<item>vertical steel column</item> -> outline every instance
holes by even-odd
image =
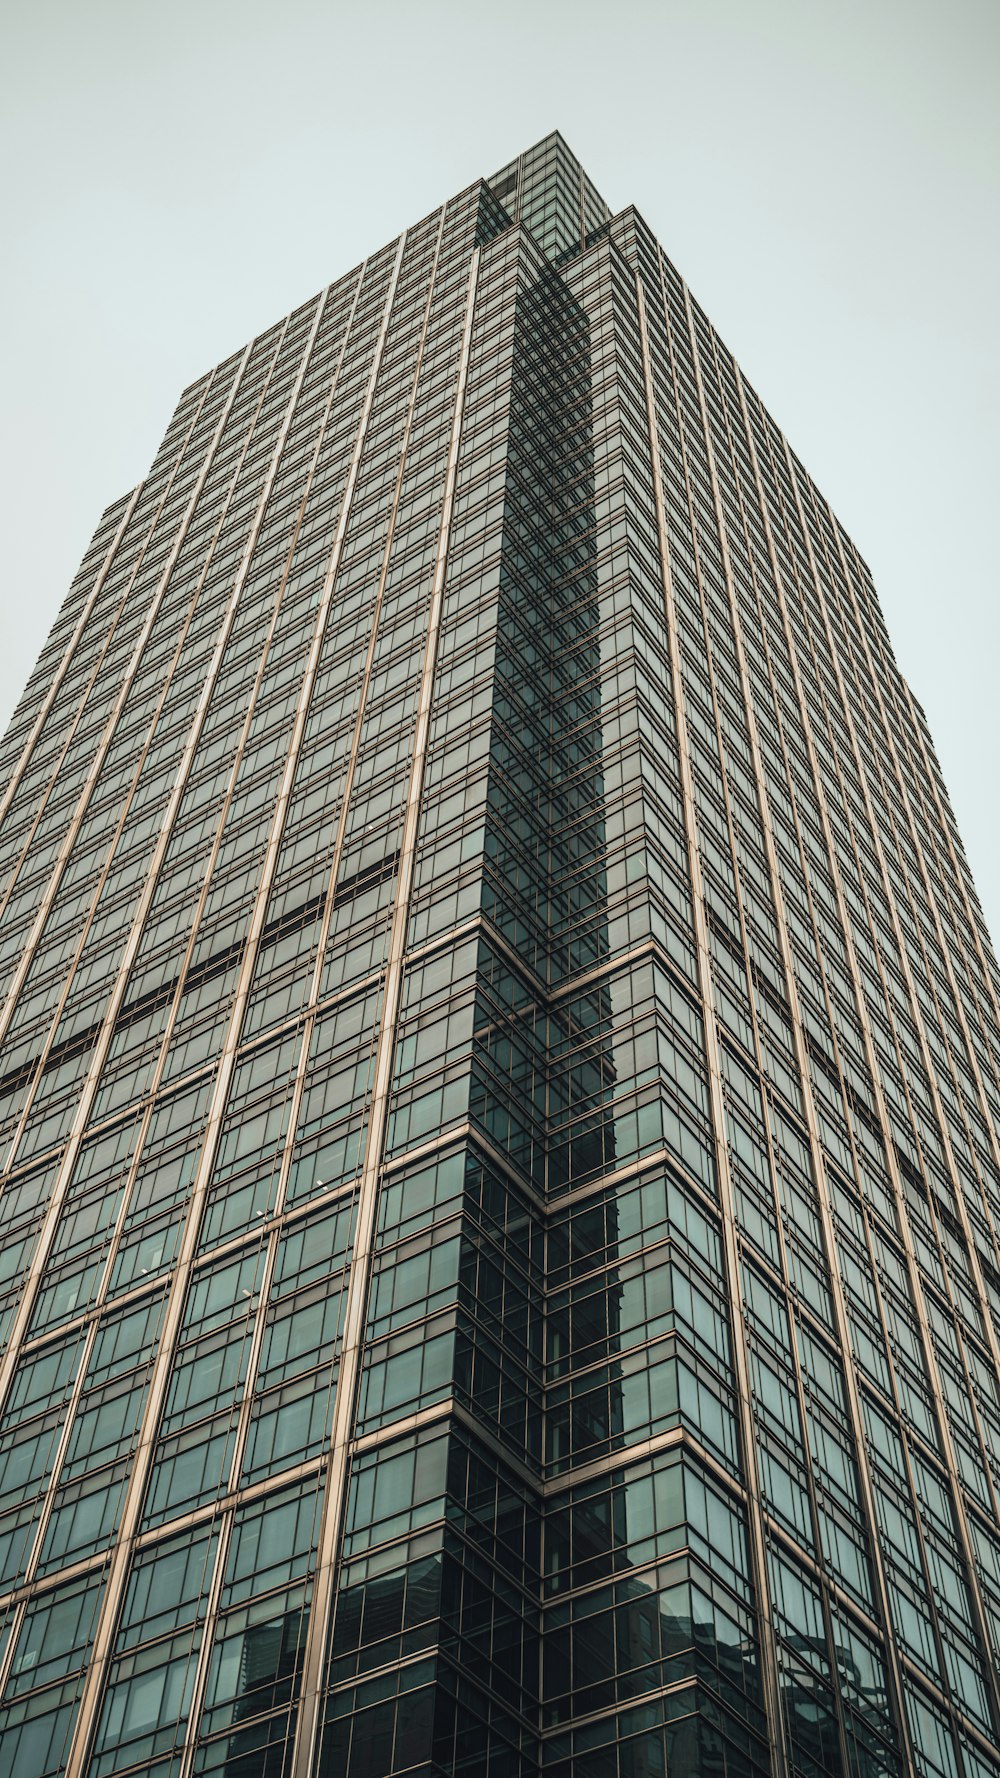
[[[323,965],[324,939],[332,913],[337,873],[370,676],[407,449],[445,221],[443,207],[429,280],[428,293],[398,472],[356,716],[330,867],[327,897],[317,945],[317,954],[307,1006],[316,1002]],[[197,1729],[204,1698],[213,1644],[211,1634],[224,1576],[234,1514],[227,1510],[222,1523],[214,1571],[206,1608],[206,1628],[193,1682],[189,1715],[190,1732],[181,1760],[178,1778],[190,1778],[197,1742]],[[254,1405],[254,1386],[265,1332],[266,1308],[278,1255],[280,1229],[276,1226],[271,1233],[260,1288],[261,1307],[256,1321],[248,1359],[244,1398],[239,1414],[229,1478],[231,1493],[237,1489]],[[294,1145],[297,1118],[307,1071],[311,1024],[306,1022],[295,1083],[292,1090],[287,1133],[273,1215],[276,1225],[283,1214]]]
[[[450,535],[480,257],[479,247],[472,254],[443,504],[428,617],[427,639],[419,694],[413,757],[405,815],[365,1158],[359,1189],[357,1219],[345,1311],[341,1358],[320,1530],[318,1559],[304,1655],[298,1724],[288,1778],[311,1778],[321,1737],[321,1709],[335,1603],[337,1566],[368,1301],[379,1179],[387,1122],[415,858]]]
[[[350,469],[344,493],[332,555],[316,617],[313,636],[272,824],[264,870],[259,884],[208,1119],[204,1145],[192,1191],[149,1388],[140,1441],[133,1464],[106,1595],[69,1754],[65,1778],[83,1778],[117,1626],[167,1389],[200,1229],[201,1216],[221,1128],[276,859],[306,721],[339,556],[343,542],[405,244],[406,234],[400,237]],[[286,435],[319,324],[324,291],[288,409],[282,439]],[[273,469],[277,473],[278,453],[274,454]]]
[[[855,595],[850,571],[839,534],[835,527],[839,556],[845,582],[857,620],[867,666],[868,682],[874,693],[882,720],[882,729],[893,764],[896,784],[905,814],[909,836],[917,861],[922,887],[934,925],[941,961],[955,1005],[955,1009],[995,1165],[1000,1177],[1000,1139],[985,1090],[982,1069],[963,1000],[939,906],[938,893],[935,889],[913,811],[912,803],[869,638],[869,633]],[[980,1177],[984,1218],[990,1233],[996,1267],[1000,1272],[1000,1242],[995,1213],[990,1205]],[[986,1317],[990,1347],[1000,1379],[1000,1346],[992,1319],[987,1313]],[[936,1008],[940,1012],[938,997],[933,985],[933,972],[919,930],[917,936]],[[970,1251],[976,1279],[984,1304],[988,1301],[977,1256],[970,1236]],[[963,1105],[963,1094],[952,1067],[952,1077],[959,1105]],[[951,1064],[951,1047],[941,1018],[943,1041]],[[967,921],[972,926],[971,910],[966,901],[965,912]],[[925,1055],[925,1066],[932,1080],[933,1076]],[[988,986],[991,979],[985,967],[983,971]],[[890,810],[890,822],[895,833],[895,820]],[[962,934],[956,923],[960,945]],[[939,1108],[939,1118],[943,1119],[943,1108]],[[922,1023],[917,1026],[923,1035]]]
[[[822,583],[790,452],[785,443],[785,455],[826,640],[833,667],[893,931],[899,961],[939,1127],[956,1209],[969,1248],[970,1268],[982,1301],[986,1302],[982,1275],[935,1074],[936,1063],[930,1052],[896,900],[862,754],[827,609]],[[983,1651],[987,1653],[993,1646],[985,1604],[978,1583],[975,1550],[970,1533],[948,1411],[923,1290],[923,1285],[895,1157],[874,1046],[865,1008],[862,1014],[869,1064],[887,1138],[887,1158],[897,1196],[900,1225],[909,1264],[912,1292],[937,1415],[974,1616]],[[987,1660],[985,1674],[995,1733],[1000,1737],[1000,1689],[995,1662]],[[984,1471],[996,1515],[1000,1520],[1000,1499],[994,1489],[978,1415],[976,1429]],[[993,1364],[1000,1378],[1000,1341],[988,1313],[985,1320]],[[845,925],[845,936],[859,1000],[863,1003],[863,993],[850,930]],[[954,1314],[955,1306],[947,1265],[943,1269]],[[897,1054],[904,1084],[906,1076],[897,1040]],[[930,1208],[931,1223],[937,1239],[937,1217]],[[891,1020],[891,998],[882,985]],[[854,836],[847,796],[843,800]],[[833,767],[840,780],[840,766],[835,758]]]
[[[984,937],[985,928],[981,910],[973,908],[967,871],[958,855],[952,834],[950,810],[945,807],[937,762],[931,757],[925,737],[923,721],[908,683],[903,679],[903,689],[918,742],[920,757],[923,764],[932,800],[945,841],[945,847],[957,885],[967,925],[972,936],[973,945],[984,979],[987,997],[993,1019],[1000,1025],[1000,989],[995,958],[987,952]]]
[[[252,719],[295,543],[333,400],[368,261],[361,266],[324,414],[319,427],[316,448],[287,555],[285,572],[275,598],[271,622],[247,705],[214,841],[205,867],[204,880],[178,973],[174,1002],[160,1043],[160,1052],[135,1147],[135,1153],[107,1253],[101,1281],[90,1309],[91,1321],[74,1388],[67,1406],[65,1423],[24,1584],[30,1584],[42,1549],[64,1452],[86,1375],[87,1364],[112,1274],[137,1175],[141,1168],[142,1145],[153,1110],[183,985],[185,971],[198,936],[198,922],[211,886],[211,872],[221,844],[225,813],[232,797],[245,743]],[[295,381],[268,473],[265,477],[214,656],[219,661],[245,583],[311,353],[325,307],[325,297],[320,302],[314,326],[303,353],[302,371]],[[4,1662],[0,1664],[0,1695],[16,1643],[16,1626],[8,1641]],[[214,667],[210,667],[208,678],[215,681]]]
[[[850,1421],[886,1656],[891,1706],[904,1757],[913,1760],[904,1705],[898,1655],[892,1638],[888,1586],[879,1540],[872,1482],[859,1391],[850,1352],[849,1325],[836,1240],[834,1219],[805,1044],[805,1035],[778,856],[738,600],[725,533],[725,517],[717,478],[689,291],[683,288],[717,521],[725,569],[725,578],[756,783],[786,990],[788,1000],[814,1180],[817,1192],[838,1338],[841,1347]],[[758,497],[768,542],[770,536],[763,491],[758,487]],[[767,668],[776,710],[779,704],[768,653]],[[760,611],[760,596],[754,576],[754,592]],[[753,574],[753,552],[748,546],[748,556]],[[817,1537],[817,1550],[822,1558],[822,1543]],[[828,1617],[828,1603],[824,1597],[824,1613]],[[797,811],[792,816],[798,833]],[[777,585],[776,565],[771,563]]]
[[[30,762],[33,750],[72,663],[77,646],[87,627],[91,614],[112,566],[119,545],[140,497],[144,485],[141,481],[129,496],[90,592],[86,597],[57,669],[48,687],[18,761],[0,799],[0,823],[4,819]]]
[[[971,1543],[957,1479],[957,1470],[938,1369],[929,1334],[918,1265],[892,1138],[892,1131],[853,937],[850,912],[843,885],[839,855],[827,807],[816,748],[797,661],[797,647],[787,614],[778,569],[775,561],[776,582],[785,625],[786,641],[794,670],[835,893],[856,1006],[896,1206],[913,1303],[921,1333],[921,1341],[955,1508],[967,1571],[972,1574]],[[819,599],[818,573],[801,509],[797,512],[811,569],[814,595]],[[979,1604],[980,1632],[985,1647],[989,1645],[977,1588],[971,1592],[974,1611]],[[835,755],[831,767],[840,782],[839,769]],[[996,1679],[990,1674],[995,1710]],[[858,871],[863,891],[864,875]],[[908,1481],[913,1492],[912,1471]],[[751,434],[751,450],[756,460]]]
[[[116,868],[118,844],[127,827],[134,797],[141,793],[142,775],[148,754],[155,748],[157,724],[166,705],[175,672],[181,668],[185,639],[190,625],[196,621],[199,596],[211,569],[212,561],[239,474],[253,441],[254,430],[282,344],[280,339],[229,486],[229,490],[212,537],[208,556],[179,632],[163,686],[155,702],[132,768],[132,778],[106,851],[103,865],[90,894],[90,903],[79,930],[75,949],[65,974],[46,1037],[35,1060],[34,1073],[9,1150],[8,1165],[16,1165],[18,1144],[28,1123],[65,1006],[71,996],[75,976],[84,954],[92,923],[100,917],[100,903],[105,884]],[[230,595],[206,683],[213,683],[233,619],[247,563],[263,510],[261,499],[234,588]],[[180,798],[176,778],[139,902],[149,887],[149,876],[157,876],[174,818],[174,797]],[[180,773],[193,752],[191,742],[181,757]],[[273,480],[273,468],[265,483],[268,490]],[[203,693],[196,722],[206,701]]]
[[[0,1013],[0,1044],[6,1035],[20,991],[26,977],[86,812],[145,648],[166,593],[170,578],[205,483],[252,351],[252,341],[243,351],[227,397],[162,572],[102,736],[92,760],[71,821],[63,840],[47,887]]]
[[[752,1410],[749,1359],[745,1335],[735,1202],[729,1163],[718,1032],[716,1022],[694,792],[687,732],[681,650],[674,600],[654,386],[643,282],[637,272],[635,278],[661,569],[670,656],[671,686],[675,714],[700,987],[703,1001],[706,1053],[721,1200],[731,1333],[736,1377],[740,1436],[746,1482],[751,1561],[758,1616],[762,1685],[776,1778],[787,1778],[786,1743],[773,1613],[767,1568],[766,1534]]]

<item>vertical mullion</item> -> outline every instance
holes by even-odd
[[[159,1058],[137,1139],[129,1178],[110,1239],[101,1282],[89,1311],[92,1321],[87,1346],[67,1412],[67,1426],[71,1425],[77,1401],[82,1393],[87,1356],[107,1294],[120,1242],[130,1209],[134,1184],[141,1170],[143,1142],[152,1115],[183,988],[185,970],[197,940],[199,918],[210,888],[212,868],[221,843],[224,817],[232,795],[277,621],[294,544],[293,536],[254,683],[249,696],[229,776],[227,790],[188,939],[178,973],[172,1008],[161,1041]],[[214,683],[249,569],[300,391],[325,304],[321,298],[310,339],[303,350],[302,365],[286,407],[285,420],[273,451],[270,469],[264,481],[216,647],[207,679]],[[47,1499],[36,1537],[32,1566],[37,1564],[58,1480],[61,1451],[53,1467]],[[362,265],[338,360],[338,372],[343,357],[364,274]],[[339,378],[335,371],[313,459],[315,464]],[[311,481],[310,475],[300,504],[294,535],[300,524]],[[165,831],[168,840],[174,828],[171,821]],[[30,1565],[26,1580],[33,1578]]]
[[[980,1266],[936,1077],[936,1066],[930,1053],[906,944],[856,727],[827,610],[826,599],[791,456],[785,444],[785,454],[827,646],[852,747],[853,761],[878,862],[882,888],[893,929],[899,962],[929,1084],[956,1209],[969,1250],[970,1267],[981,1299],[985,1296]],[[974,1545],[971,1538],[947,1404],[925,1302],[924,1291],[901,1187],[897,1184],[901,1227],[910,1262],[911,1288],[936,1409],[974,1615],[978,1622],[987,1690],[991,1702],[994,1731],[1000,1736],[1000,1692],[986,1610],[979,1586]],[[970,1390],[970,1399],[983,1468],[996,1519],[1000,1522],[1000,1504],[987,1457],[983,1433]],[[987,1335],[995,1368],[1000,1378],[1000,1343],[990,1317],[986,1316]],[[942,1268],[953,1313],[960,1324],[947,1262]],[[874,1048],[868,1060],[879,1100],[882,1093]],[[856,982],[860,983],[851,932],[844,930]],[[936,1213],[929,1204],[929,1217],[940,1247]],[[891,998],[883,985],[887,1010],[894,1028]],[[904,1084],[906,1073],[897,1037],[897,1056]],[[853,823],[846,794],[842,797],[853,837]],[[870,1041],[870,1029],[864,1016],[866,1039]],[[840,766],[835,756],[834,768],[840,780]],[[911,1122],[920,1134],[911,1106]],[[890,1171],[895,1172],[895,1157],[890,1158]],[[867,903],[867,893],[861,876],[862,892]]]
[[[892,1185],[914,1311],[916,1318],[966,1570],[984,1650],[990,1647],[981,1598],[975,1579],[974,1558],[938,1367],[930,1336],[916,1251],[892,1135],[892,1125],[886,1101],[861,972],[854,943],[851,914],[843,886],[839,852],[829,819],[807,703],[802,697],[802,714],[814,764],[815,783],[827,836],[828,853],[863,1044],[885,1150],[887,1170]],[[809,562],[813,596],[822,600],[818,569],[794,482],[792,486],[805,553]],[[839,785],[842,804],[849,809],[835,749],[831,754],[831,767]],[[998,1713],[996,1677],[992,1671],[986,1676],[994,1712]],[[927,1585],[936,1634],[940,1647],[940,1631],[933,1599],[933,1587],[928,1573]],[[856,737],[848,708],[842,703],[843,712],[856,749]],[[825,695],[813,655],[819,698],[825,710]],[[865,895],[865,873],[858,867],[860,890]],[[804,597],[802,608],[808,636],[808,602]],[[797,647],[789,629],[789,653]],[[923,1549],[923,1531],[918,1521],[916,1529]],[[849,813],[845,813],[853,846],[854,842]],[[890,1000],[882,981],[882,990],[888,1011]]]
[[[134,585],[156,534],[156,528],[183,463],[185,451],[197,424],[214,381],[214,373],[206,381],[145,532],[140,539],[133,566],[114,610],[109,614],[107,631],[85,687],[79,698],[57,751],[47,785],[42,793],[32,819],[30,829],[19,854],[12,864],[0,895],[0,920],[13,895],[22,872],[30,860],[30,849],[81,724],[86,721],[89,699],[96,686],[108,652],[112,648],[118,626],[127,612]],[[101,572],[101,588],[113,564],[112,553],[117,554],[123,542],[127,526],[147,485],[148,478],[135,489]],[[0,803],[0,822],[5,817],[30,762],[26,755],[18,764],[16,775]],[[51,700],[46,699],[47,706],[34,728],[28,744],[33,750],[44,731],[44,721],[51,708]],[[67,657],[61,664],[54,689],[61,687],[73,661]],[[79,624],[72,640],[74,655],[83,631]],[[93,599],[88,601],[88,617],[101,590],[95,587]]]
[[[57,697],[111,568],[118,549],[141,494],[144,485],[141,481],[128,497],[124,510],[109,544],[91,589],[84,601],[79,617],[67,642],[58,667],[50,682],[22,751],[0,800],[0,822],[2,822],[15,797],[21,781],[31,761],[33,750]],[[44,800],[39,805],[38,814],[44,805]]]
[[[458,375],[417,712],[413,756],[408,789],[375,1066],[375,1076],[345,1307],[341,1354],[320,1529],[317,1565],[304,1654],[298,1719],[288,1778],[309,1778],[319,1744],[327,1652],[334,1611],[337,1566],[368,1301],[379,1180],[387,1124],[397,1020],[399,1009],[431,708],[469,360],[480,254],[476,247],[471,259]]]
[[[805,1052],[804,1037],[764,765],[760,743],[736,587],[734,581],[702,373],[698,340],[689,292],[685,284],[683,294],[718,535],[750,747],[786,991],[789,1002],[810,1149],[825,1236],[828,1268],[839,1336],[845,1355],[849,1349],[847,1320],[811,1080]],[[888,1666],[896,1724],[902,1746],[909,1750],[898,1663],[891,1644],[887,1586],[880,1552],[861,1410],[852,1368],[845,1361],[844,1370],[851,1375],[847,1390],[854,1450],[860,1476],[868,1542],[874,1568],[883,1633],[891,1650]],[[803,1440],[806,1452],[818,1559],[825,1574],[826,1568],[815,1494],[812,1454],[808,1446],[801,1368],[793,1327],[793,1345]],[[827,1589],[820,1589],[832,1676],[837,1672],[835,1641]],[[785,1292],[789,1303],[794,1301],[780,1216],[778,1225]],[[843,1718],[835,1703],[841,1757],[846,1771],[850,1765]],[[739,911],[745,953],[747,948],[743,913]],[[758,1063],[763,1079],[767,1074],[758,1050]],[[757,1032],[757,1011],[751,1006],[752,1019]],[[734,870],[740,879],[734,844]]]
[[[118,846],[127,830],[134,803],[142,794],[142,775],[148,757],[157,745],[157,727],[167,707],[175,673],[183,671],[184,647],[190,626],[197,622],[201,595],[211,572],[213,555],[220,539],[241,470],[253,441],[255,428],[281,348],[280,340],[266,379],[209,546],[208,555],[184,617],[165,678],[135,762],[132,778],[106,852],[104,864],[91,892],[89,908],[62,983],[47,1034],[37,1054],[32,1082],[8,1154],[7,1166],[16,1165],[18,1144],[27,1128],[48,1060],[55,1045],[61,1018],[71,998],[78,970],[85,961],[87,943],[93,924],[100,918],[102,893],[116,867]],[[146,873],[140,905],[152,879],[158,877],[161,854],[171,835],[179,794],[170,798],[162,819],[159,839]],[[230,630],[243,577],[241,572],[229,597],[207,682],[212,682]],[[190,737],[181,759],[173,792],[182,776],[186,782],[185,759],[189,766],[194,749]],[[242,559],[247,563],[263,508],[262,501]]]
[[[196,1255],[201,1218],[230,1085],[279,842],[305,724],[329,605],[337,559],[344,535],[406,237],[400,239],[386,299],[352,463],[341,507],[332,559],[315,619],[309,656],[297,702],[295,721],[272,822],[265,864],[259,884],[207,1122],[206,1137],[192,1189],[178,1258],[173,1272],[165,1317],[151,1378],[139,1446],[135,1456],[112,1563],[112,1569],[66,1771],[66,1778],[83,1778],[103,1687],[103,1679],[110,1660],[134,1542],[136,1538],[190,1276]],[[319,325],[324,293],[307,343],[272,466],[274,474]]]
[[[0,1011],[0,1043],[8,1030],[20,990],[25,980],[98,780],[100,772],[111,746],[116,728],[169,584],[170,578],[195,511],[252,351],[252,342],[244,350],[199,472],[135,645],[119,691],[92,760],[71,821],[59,850],[56,862],[22,953],[3,1007]]]
[[[703,1003],[706,1054],[720,1191],[731,1336],[737,1387],[740,1439],[744,1470],[749,1537],[759,1635],[764,1708],[777,1778],[787,1778],[786,1744],[773,1614],[767,1566],[767,1539],[758,1466],[752,1407],[749,1357],[746,1340],[733,1182],[730,1171],[720,1055],[699,846],[698,824],[688,738],[681,650],[675,606],[644,286],[638,272],[635,280],[662,582],[670,659],[671,688],[676,719],[683,806],[700,987]]]
[[[924,848],[916,825],[911,794],[908,789],[866,629],[853,593],[853,582],[838,534],[838,549],[845,579],[858,620],[869,672],[869,682],[874,689],[882,719],[882,728],[893,762],[895,779],[905,813],[909,835],[917,861],[920,878],[934,925],[941,961],[955,1005],[956,1015],[996,1165],[1000,1173],[1000,1140],[985,1091],[982,1069],[945,932],[939,906],[939,896],[927,866]],[[1000,1246],[995,1213],[989,1203],[981,1180],[984,1213],[999,1271],[1000,1267]],[[940,1008],[925,944],[921,935],[920,943],[935,1004],[940,1014]],[[965,1103],[961,1085],[953,1070],[952,1081],[960,1107]],[[942,1038],[951,1060],[951,1046],[942,1020]],[[958,943],[962,946],[961,926],[955,922]],[[971,911],[966,907],[966,916],[971,925]],[[998,1362],[1000,1354],[994,1354],[994,1363]],[[977,1286],[981,1286],[981,1276],[977,1276]],[[935,1073],[927,1068],[932,1081]],[[970,1148],[975,1152],[970,1133]]]

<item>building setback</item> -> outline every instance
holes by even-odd
[[[1000,1762],[1000,978],[921,709],[897,669],[867,567],[639,215],[609,209],[557,134],[442,206],[184,392],[147,479],[106,511],[0,749],[0,1778],[446,1778],[820,1778],[996,1778]]]

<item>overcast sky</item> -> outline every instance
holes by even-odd
[[[1000,262],[1000,5],[997,0],[536,0],[361,0],[349,6],[334,0],[6,0],[0,25],[0,166],[5,274],[0,282],[2,611],[0,724],[3,728],[104,505],[143,477],[182,386],[451,194],[558,126],[614,209],[634,201],[657,234],[870,563],[902,668],[927,712],[992,931],[1000,938],[1000,841],[997,830],[997,573]]]

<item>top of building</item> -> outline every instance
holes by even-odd
[[[557,262],[580,251],[597,230],[609,221],[613,213],[557,130],[520,154],[486,181],[514,221],[524,223],[549,259]]]

